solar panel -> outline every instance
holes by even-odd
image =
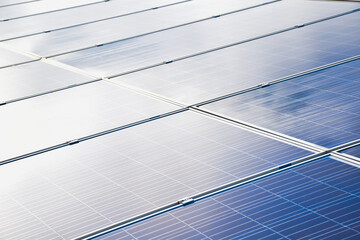
[[[69,2],[52,0],[2,0],[0,7],[0,240],[41,239],[198,239],[360,239],[359,113],[360,107],[359,77],[360,61],[360,5],[352,1],[256,0],[82,0]]]
[[[221,2],[211,3],[219,7],[217,8],[213,7],[206,11],[202,10],[209,4],[212,4],[207,1],[193,1],[174,5],[154,11],[149,11],[127,16],[120,18],[115,18],[108,21],[103,21],[96,23],[52,32],[48,34],[43,34],[25,38],[18,39],[8,42],[16,46],[24,46],[24,42],[29,45],[28,50],[44,56],[50,56],[56,54],[62,54],[69,51],[73,51],[102,44],[134,37],[145,34],[161,31],[181,25],[195,23],[206,18],[210,18],[214,15],[222,14],[254,6],[258,6],[267,1],[252,1],[248,0],[244,1],[227,0]],[[46,46],[37,46],[35,43],[39,41],[46,43]]]
[[[45,13],[51,11],[57,11],[61,9],[65,9],[73,7],[77,7],[88,4],[105,2],[102,0],[86,0],[66,1],[47,0],[45,1],[36,1],[25,4],[21,4],[0,8],[0,14],[2,19],[0,20],[15,18],[23,17],[28,15],[32,15]]]
[[[327,147],[332,147],[360,138],[360,126],[358,121],[360,113],[360,96],[356,86],[360,86],[359,70],[360,64],[360,60],[352,62],[300,77],[242,94],[217,102],[202,106],[206,109],[212,110],[228,116],[282,133],[316,144]]]
[[[0,22],[0,30],[1,40],[12,38],[20,37],[31,34],[42,34],[44,38],[46,34],[48,36],[50,32],[60,28],[70,28],[75,26],[84,24],[87,25],[99,21],[109,21],[111,18],[128,14],[136,14],[140,11],[152,11],[154,7],[163,6],[184,1],[168,0],[141,0],[137,1],[125,0],[117,0],[100,3],[102,4],[95,4],[87,5],[82,7],[69,9],[65,11],[58,11],[45,14],[37,15],[26,18],[13,19],[4,22]],[[28,41],[22,41],[23,44],[29,44],[29,38]],[[36,47],[36,41],[31,43]],[[43,38],[36,38],[38,42]]]
[[[1,55],[0,62],[0,69],[7,66],[33,60],[33,58],[23,55],[16,53],[7,49],[3,48],[0,45],[0,57]]]
[[[75,139],[154,116],[177,109],[177,107],[127,90],[115,87],[112,83],[98,82],[87,85],[30,99],[1,106],[0,115],[1,122],[0,131],[4,137],[0,138],[0,144],[5,151],[0,151],[0,159],[3,160]]]
[[[342,151],[340,152],[355,156],[356,157],[360,158],[360,145],[358,145],[353,147],[352,147]]]
[[[9,210],[1,214],[6,221],[0,221],[3,237],[18,239],[24,234],[56,232],[60,237],[68,239],[128,218],[178,200],[189,195],[207,190],[259,171],[310,155],[308,151],[214,120],[192,112],[184,112],[144,124],[129,128],[97,138],[21,160],[0,167],[0,189],[5,197],[1,206]],[[33,224],[31,228],[26,228],[29,221]],[[19,219],[29,219],[26,221],[19,221]]]
[[[69,85],[77,84],[91,80],[92,78],[77,74],[67,70],[53,66],[42,61],[38,61],[0,69],[0,74],[2,78],[0,82],[0,101],[7,101],[28,96],[30,95],[37,94],[62,87],[71,86]]]
[[[155,217],[123,228],[93,239],[242,239],[359,239],[360,235],[359,229],[360,189],[360,169],[329,158],[324,158],[319,160],[288,170],[270,176],[206,198]]]
[[[111,80],[118,83],[123,83],[146,90],[185,104],[193,104],[240,90],[255,86],[261,83],[290,75],[359,54],[359,29],[357,23],[360,19],[360,14],[354,13],[349,15],[330,20],[283,33],[249,42],[225,49],[175,62],[112,79]]]
[[[302,14],[296,6],[292,6],[290,0],[283,3],[276,3],[221,17],[215,21],[205,21],[145,36],[138,38],[133,38],[118,42],[71,53],[53,58],[56,60],[85,70],[90,72],[107,76],[124,72],[148,66],[199,52],[266,34],[278,30],[291,27],[295,25],[321,18],[317,15],[306,14]],[[352,21],[350,24],[356,28],[355,19],[358,19],[359,14],[353,14],[358,17],[352,17],[346,18],[345,22]],[[295,31],[298,37],[311,31],[306,28],[303,33],[297,33],[303,30]],[[342,13],[341,8],[330,8],[333,13]],[[264,52],[260,52],[264,62],[269,60],[264,56]],[[243,48],[251,48],[249,44],[244,44]],[[256,18],[257,14],[264,16],[260,19]],[[291,19],[291,21],[283,21],[282,18]],[[287,33],[284,37],[291,36],[292,33]],[[339,26],[334,19],[334,24]],[[238,52],[236,56],[242,56]],[[226,51],[232,51],[235,49],[230,49]],[[324,46],[328,50],[329,46]],[[320,5],[322,10],[324,6]],[[283,7],[277,7],[283,5]]]

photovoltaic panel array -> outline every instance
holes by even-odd
[[[67,239],[76,237],[98,228],[106,226],[178,200],[186,196],[195,194],[235,180],[309,155],[308,151],[229,125],[217,121],[192,112],[184,112],[107,135],[75,145],[48,152],[0,167],[0,182],[7,182],[0,187],[1,195],[6,196],[1,205],[4,211],[2,216],[7,221],[1,221],[2,236],[8,239],[19,239],[25,234],[24,229],[30,225],[36,239],[44,233],[52,233],[51,238],[56,238],[56,234]],[[12,215],[21,205],[21,211]]]
[[[278,30],[282,30],[305,22],[320,19],[322,17],[309,17],[304,19],[304,15],[300,14],[297,8],[289,6],[293,11],[284,11],[284,8],[278,7],[280,3],[276,3],[256,8],[247,11],[245,14],[253,13],[254,20],[250,17],[242,18],[243,14],[242,12],[224,16],[215,21],[206,21],[142,37],[130,39],[111,44],[59,56],[54,58],[58,61],[86,70],[93,73],[107,76],[133,70],[196,53],[210,49],[255,37]],[[293,33],[286,34],[284,39],[281,34],[279,37],[281,42],[290,40],[290,42],[293,46],[293,38],[299,38],[298,34],[311,34],[307,31],[313,32],[317,32],[316,26],[311,31],[312,25],[309,30],[300,30]],[[353,56],[353,52],[346,54],[347,50],[354,50],[357,46],[353,44],[344,42],[342,47],[345,53],[343,56],[338,56],[338,59],[344,58],[348,55]],[[356,28],[359,18],[359,14],[355,14],[345,20],[345,24],[349,24],[351,30],[351,27]],[[264,61],[270,61],[263,55],[267,55],[266,49],[262,50],[263,45],[255,47],[260,53]],[[279,43],[274,38],[261,41],[266,45]],[[265,18],[263,22],[258,23],[255,16],[260,15],[269,16],[269,19]],[[336,27],[341,28],[342,24],[338,25],[338,21],[334,20],[327,27],[331,28]],[[335,53],[331,50],[331,46],[323,46],[330,52],[328,58]],[[243,46],[247,51],[251,51],[251,43]],[[282,21],[282,18],[295,19],[289,23]],[[237,52],[235,56],[244,56],[246,53]],[[279,19],[274,18],[273,11],[280,12],[274,16],[279,16]],[[349,38],[347,32],[339,34],[345,37]],[[268,7],[268,12],[257,11]],[[307,46],[302,50],[302,54],[306,54]],[[356,39],[358,35],[355,31],[354,38]],[[230,51],[234,54],[234,49],[227,49]],[[309,50],[315,50],[310,45]],[[303,68],[310,67],[303,64]],[[256,45],[262,43],[254,42]],[[313,61],[319,60],[315,57]],[[238,25],[243,23],[243,27]],[[324,50],[320,48],[318,52]],[[335,13],[343,12],[340,10]],[[332,60],[336,59],[335,55]]]
[[[213,0],[211,2],[203,0],[191,1],[183,1],[174,2],[164,1],[156,1],[141,1],[147,4],[132,1],[128,6],[137,6],[138,9],[147,9],[149,5],[156,6],[166,6],[167,3],[172,5],[154,10],[152,9],[138,13],[109,19],[105,21],[99,21],[79,26],[67,27],[63,29],[52,31],[45,34],[36,34],[36,35],[9,41],[12,45],[20,46],[24,49],[38,54],[44,56],[59,54],[87,47],[94,47],[94,45],[119,40],[176,26],[196,21],[216,15],[230,12],[269,2],[264,0],[252,1],[248,0],[244,1],[226,0],[221,4],[217,3]],[[208,4],[213,4],[218,6],[218,8],[214,7],[204,10]],[[115,1],[109,5],[117,4],[122,6],[124,3],[120,1]],[[108,6],[106,2],[106,8],[117,9],[118,6]],[[14,21],[9,27],[19,24]],[[43,27],[41,31],[50,30]],[[38,45],[39,41],[45,45]],[[125,13],[130,11],[124,8]],[[23,30],[29,32],[28,28]],[[51,16],[42,16],[45,18]],[[54,26],[53,29],[59,28]],[[138,17],[141,13],[141,18]]]
[[[88,85],[30,99],[17,103],[6,105],[1,108],[0,115],[1,120],[0,131],[8,137],[0,139],[0,143],[7,151],[0,151],[0,159],[3,160],[32,152],[44,148],[113,128],[151,117],[178,109],[177,107],[161,101],[123,89],[117,87],[110,83],[104,82],[99,82]]]
[[[146,90],[186,104],[193,104],[250,87],[293,74],[360,54],[359,45],[360,37],[358,23],[360,19],[360,14],[355,13],[349,15],[311,25],[242,44],[213,52],[149,69],[111,79],[115,82],[120,82]]]
[[[3,0],[0,6],[0,239],[210,239],[358,239],[360,231],[359,193],[359,130],[360,4],[353,1],[250,0],[76,0],[72,1],[40,0]]]
[[[221,113],[241,121],[247,122],[291,136],[326,147],[333,147],[360,138],[360,95],[358,90],[360,86],[360,60],[351,62],[293,79],[275,84],[259,89],[245,93],[217,102],[202,106],[206,109]]]
[[[329,158],[324,158],[298,167],[281,172],[198,201],[191,205],[182,207],[147,220],[101,236],[94,239],[225,239],[339,239],[360,239],[360,220],[359,216],[360,202],[360,169]]]
[[[40,34],[47,35],[55,30],[65,28],[72,28],[81,25],[87,26],[85,25],[93,24],[97,22],[108,21],[114,18],[120,18],[124,15],[135,14],[140,11],[151,11],[153,7],[161,6],[165,6],[169,4],[174,4],[183,1],[165,0],[142,0],[136,1],[124,0],[120,1],[117,0],[104,2],[100,4],[94,4],[78,8],[74,8],[49,14],[36,15],[29,18],[12,19],[11,21],[0,22],[0,26],[1,40],[23,37],[27,35]],[[22,47],[26,47],[28,44],[24,41]],[[34,47],[38,46],[35,42],[32,44]],[[32,12],[35,9],[30,8]],[[44,47],[47,45],[41,45]]]

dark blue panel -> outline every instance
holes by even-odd
[[[225,115],[282,133],[326,147],[332,147],[338,145],[360,138],[360,60],[357,60],[318,72],[283,82],[242,94],[217,102],[209,104],[204,106],[205,109],[212,110]]]
[[[360,158],[360,145],[359,145],[352,147],[341,152],[344,153],[355,156],[356,157]]]
[[[323,158],[282,172],[224,192],[188,205],[107,234],[95,239],[123,239],[115,237],[120,236],[131,237],[137,239],[183,239],[187,237],[191,239],[200,239],[204,238],[219,239],[360,239],[359,227],[360,215],[360,184],[360,169],[337,161],[330,158]],[[349,185],[357,185],[356,189],[348,190]],[[350,176],[355,172],[356,176]]]

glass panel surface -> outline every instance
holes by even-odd
[[[276,84],[232,97],[221,101],[202,106],[206,109],[211,110],[253,124],[273,130],[316,144],[327,147],[332,147],[360,138],[360,60],[341,65],[325,70]]]
[[[117,16],[134,12],[150,8],[178,2],[180,0],[139,0],[135,1],[131,0],[114,0],[112,1],[89,5],[82,7],[76,8],[34,16],[26,18],[22,18],[4,22],[0,22],[0,39],[4,40],[10,38],[23,36],[27,34],[38,33],[50,30],[82,24],[107,18]],[[31,45],[36,46],[36,41],[41,41],[41,36],[38,40],[31,38],[27,40]],[[44,34],[43,32],[43,38],[50,33]],[[60,31],[64,34],[66,32]]]
[[[16,5],[0,8],[0,13],[1,19],[9,19],[23,16],[27,15],[43,13],[45,12],[72,7],[74,7],[86,4],[97,2],[101,2],[101,0],[83,0],[69,1],[47,0],[43,0],[41,1],[36,1],[29,3]]]
[[[192,1],[167,7],[119,18],[109,20],[87,25],[62,30],[20,39],[10,41],[10,43],[22,48],[26,46],[26,50],[34,52],[46,56],[57,54],[86,47],[90,47],[98,44],[131,37],[146,33],[163,29],[205,18],[215,15],[267,2],[263,0],[247,0],[243,1],[233,0],[225,0],[220,2],[216,0],[200,0],[198,1]],[[157,6],[161,3],[157,4],[153,3],[153,6]],[[213,5],[217,7],[208,7]]]
[[[185,26],[137,38],[130,39],[63,55],[54,58],[57,60],[93,73],[107,76],[159,63],[224,45],[251,38],[313,20],[321,18],[319,12],[326,16],[342,12],[341,8],[333,6],[327,11],[323,11],[325,6],[318,2],[313,6],[314,2],[302,1],[285,1],[264,6],[198,23]],[[319,26],[302,28],[291,33],[280,34],[285,37],[295,35],[297,39],[291,39],[288,43],[290,48],[294,48],[308,44],[319,44],[319,39],[327,41],[332,45],[336,45],[327,38],[327,33],[319,32]],[[339,19],[331,20],[321,28],[322,31],[331,31],[333,37],[337,37],[336,30],[326,27],[337,27],[342,29],[350,21],[350,27],[356,27],[356,31],[349,34],[359,39],[359,29],[358,25],[360,14],[354,13],[355,17],[341,18],[346,20],[342,21]],[[267,38],[258,43],[254,41],[257,46],[253,48],[248,44],[242,44],[246,51],[254,50],[259,53],[262,61],[271,61],[272,53],[279,56],[278,49],[274,50],[270,45],[276,45],[278,41],[272,41]],[[236,52],[238,58],[243,56],[247,54]],[[316,29],[316,35],[312,37],[312,29]],[[274,52],[268,53],[264,47],[269,48]],[[314,48],[310,45],[309,50],[313,54]],[[304,11],[299,11],[299,5],[305,9]],[[354,38],[344,34],[348,40]],[[328,46],[324,46],[329,51],[333,50]],[[138,18],[142,25],[144,19]],[[282,41],[280,47],[286,47]],[[303,55],[308,53],[300,50]],[[235,48],[226,51],[233,52]],[[280,35],[273,38],[281,38]],[[341,51],[347,51],[349,47]],[[266,41],[266,46],[262,45]],[[213,53],[218,55],[221,53]]]
[[[359,26],[360,14],[352,14],[324,22],[246,43],[225,49],[150,69],[122,76],[110,80],[128,84],[163,96],[185,104],[192,104],[196,103],[247,88],[282,77],[349,57],[360,54],[360,31]],[[105,60],[102,66],[116,69],[113,62],[105,63]],[[120,59],[120,55],[116,58]]]
[[[356,157],[360,158],[360,145],[359,145],[352,147],[343,151],[340,152],[343,153],[344,153],[355,156]]]
[[[55,232],[65,239],[71,238],[134,216],[194,194],[271,167],[308,155],[307,151],[238,128],[191,112],[184,112],[143,124],[90,140],[5,165],[0,167],[1,196],[6,196],[1,207],[13,210],[1,216],[6,218],[7,227],[2,227],[3,233],[16,239],[23,234],[34,232]],[[25,228],[29,221],[16,222],[16,219],[29,219],[33,222],[42,221],[32,228]],[[14,226],[22,231],[14,231]],[[16,212],[15,216],[10,213]]]
[[[246,240],[265,239],[348,239],[356,240],[360,238],[359,226],[360,214],[360,169],[329,158],[325,158],[244,185],[204,199],[187,206],[182,207],[96,238],[105,240],[116,239],[242,239]]]
[[[29,63],[0,69],[0,91],[1,101],[5,101],[17,98],[19,98],[63,87],[73,84],[75,84],[91,80],[91,78],[65,70],[43,62],[41,61],[37,61]]]
[[[5,6],[12,4],[26,3],[30,1],[33,1],[31,0],[2,0],[0,4],[0,7]]]
[[[2,67],[6,67],[10,65],[32,60],[34,59],[27,56],[23,55],[22,55],[18,53],[5,49],[0,46],[0,70]]]
[[[0,129],[1,134],[0,139],[0,144],[5,151],[0,151],[0,160],[4,160],[44,148],[99,132],[174,110],[175,106],[120,88],[117,86],[103,81],[94,83],[49,94],[1,106],[0,113],[1,124]]]

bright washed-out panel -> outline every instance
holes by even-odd
[[[86,0],[66,1],[48,0],[44,1],[36,1],[29,3],[10,6],[0,8],[0,14],[1,18],[0,20],[4,20],[14,18],[20,17],[28,15],[43,13],[56,10],[63,9],[71,7],[75,7],[90,3],[101,2],[101,0]]]
[[[225,45],[259,36],[306,22],[339,13],[344,12],[338,5],[331,6],[319,4],[319,2],[301,1],[285,1],[267,5],[193,24],[140,37],[125,40],[63,55],[53,58],[59,61],[85,70],[98,75],[107,76],[124,72],[144,67],[218,47]],[[266,48],[273,43],[267,43],[267,37],[254,50],[262,54],[262,61],[268,61],[274,53],[270,51],[269,55],[264,55],[262,44],[265,40]],[[300,32],[296,37],[304,37],[303,34],[307,36],[311,30],[305,30],[302,35]],[[296,48],[298,46],[298,41],[294,44],[291,38],[291,48]],[[347,19],[353,21],[352,25],[358,26],[355,19],[360,17]],[[143,20],[140,15],[136,18],[143,24]],[[313,52],[313,46],[309,45],[309,51]],[[244,44],[244,48],[248,48],[249,44]],[[325,6],[327,6],[328,11],[323,11]],[[243,55],[236,52],[236,57]],[[299,11],[299,8],[304,8],[304,11]],[[319,17],[319,12],[325,13]],[[339,28],[346,24],[342,22]],[[318,38],[319,33],[312,38]],[[311,44],[312,39],[306,43]],[[253,48],[247,50],[249,53]],[[280,47],[284,47],[281,42]],[[328,46],[323,46],[328,50]],[[235,50],[233,48],[227,52]],[[238,60],[235,64],[239,65]],[[349,9],[348,5],[345,9]],[[162,9],[166,11],[170,9]],[[321,52],[321,48],[317,51]]]
[[[184,112],[106,135],[74,145],[45,153],[5,165],[0,168],[0,191],[9,198],[0,206],[6,209],[11,207],[12,211],[1,215],[8,221],[0,221],[1,228],[7,239],[18,239],[26,233],[34,232],[55,232],[65,239],[69,239],[115,223],[175,201],[266,169],[309,155],[307,151],[191,112]],[[31,222],[41,221],[43,225],[39,223],[32,228],[25,228],[29,221],[17,223],[17,219],[30,219],[29,213],[33,214]],[[7,228],[1,225],[8,223]],[[16,212],[16,217],[10,214]]]
[[[127,124],[151,117],[177,109],[175,106],[118,87],[110,83],[102,82],[94,83],[49,94],[2,106],[0,109],[0,117],[1,121],[0,128],[0,144],[3,150],[0,153],[0,160],[4,160],[68,141]]]
[[[356,157],[360,158],[360,145],[358,145],[353,147],[352,147],[345,150],[341,151],[341,153],[345,153]]]
[[[28,96],[34,94],[38,94],[47,91],[91,80],[93,78],[71,72],[40,61],[37,61],[29,63],[0,69],[0,74],[1,78],[0,83],[0,102]]]
[[[0,8],[1,7],[13,4],[21,4],[26,3],[30,1],[37,1],[35,0],[2,0],[0,4]]]
[[[121,15],[148,9],[151,8],[179,2],[181,0],[140,0],[136,1],[130,0],[116,0],[114,1],[110,1],[99,4],[93,4],[82,7],[70,9],[65,11],[61,11],[33,16],[26,18],[15,19],[10,21],[0,22],[0,40],[23,36],[29,34],[39,33],[42,32],[43,37],[53,35],[53,33],[43,33],[46,31],[72,26],[79,24],[86,24],[90,22]],[[26,50],[32,51],[40,47],[45,47],[44,42],[47,47],[49,43],[45,42],[40,36],[39,38],[29,38],[25,41],[22,41],[20,46],[26,48]],[[61,31],[63,35],[65,31]],[[75,39],[73,35],[71,39]],[[101,29],[95,29],[98,31]]]
[[[8,41],[12,45],[20,47],[31,52],[37,53],[43,56],[49,56],[55,54],[63,53],[68,51],[81,49],[85,47],[90,47],[94,45],[135,36],[142,34],[167,28],[220,14],[266,2],[266,0],[247,0],[243,1],[233,0],[225,0],[220,2],[215,0],[210,1],[200,0],[196,0],[174,5],[167,7],[118,18],[66,29],[19,39]],[[153,7],[161,5],[158,0],[157,3],[152,3]],[[162,5],[167,4],[164,1]],[[7,27],[13,27],[12,24]],[[131,4],[134,5],[134,0]]]
[[[212,196],[196,202],[191,205],[185,206],[123,228],[96,238],[104,240],[117,239],[242,239],[246,240],[261,239],[350,239],[355,240],[360,238],[360,169],[329,158],[325,158],[291,169],[290,169]]]
[[[360,13],[354,13],[349,15],[330,20],[250,42],[225,49],[150,69],[111,79],[112,81],[125,83],[166,97],[185,104],[193,104],[254,86],[258,84],[303,71],[349,57],[360,54],[360,31],[358,23],[360,19]]]
[[[11,51],[0,46],[0,70],[2,67],[6,67],[13,64],[16,64],[28,61],[34,60],[35,59],[12,51]]]
[[[327,147],[333,147],[360,138],[360,96],[359,92],[360,86],[360,60],[358,60],[321,71],[245,93],[223,100],[202,106],[204,109],[211,110],[229,116],[233,118],[253,124],[313,143]]]

